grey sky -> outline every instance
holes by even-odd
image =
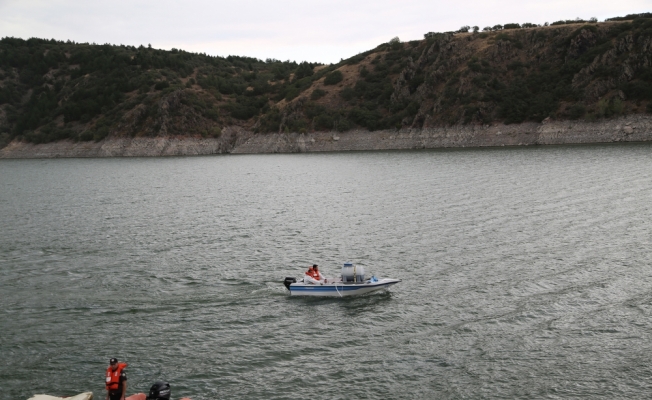
[[[59,40],[133,45],[150,44],[154,47],[168,49],[174,47],[186,50],[224,56],[231,54],[265,58],[334,62],[372,48],[396,36],[404,40],[421,39],[426,32],[455,30],[464,25],[484,26],[514,22],[544,23],[564,19],[596,17],[600,20],[614,16],[651,11],[652,0],[575,0],[566,1],[464,0],[452,1],[430,0],[365,0],[355,1],[333,0],[282,0],[272,1],[250,0],[228,1],[187,0],[183,1],[157,0],[89,0],[83,1],[61,0],[0,0],[0,36],[55,38]]]

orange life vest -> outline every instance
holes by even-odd
[[[320,277],[319,272],[314,270],[315,269],[310,268],[305,274],[310,277],[316,280],[320,280]]]
[[[114,371],[111,366],[108,367],[106,373],[106,390],[118,390],[120,386],[120,376],[123,369],[127,367],[127,363],[118,363],[118,366]]]
[[[312,267],[311,266],[305,274],[306,275],[314,279],[319,279],[318,276],[318,274],[314,271]]]

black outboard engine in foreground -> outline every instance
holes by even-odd
[[[297,282],[295,278],[293,277],[286,277],[284,281],[284,284],[287,289],[290,290],[290,285]]]
[[[149,394],[147,397],[147,400],[170,400],[171,390],[169,383],[162,381],[158,381],[153,384],[150,389]]]

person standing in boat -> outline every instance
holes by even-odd
[[[127,385],[127,377],[124,368],[128,367],[126,363],[119,363],[116,358],[110,358],[110,364],[106,371],[106,389],[107,391],[106,400],[125,400],[125,397]]]

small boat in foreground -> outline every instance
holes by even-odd
[[[93,392],[86,392],[70,397],[61,397],[46,395],[36,395],[27,400],[93,400]],[[143,393],[139,393],[126,397],[125,400],[149,400],[155,398],[148,398],[146,394]],[[191,400],[188,398],[183,398],[179,400]]]
[[[292,296],[310,296],[333,297],[339,297],[359,295],[385,289],[402,281],[398,279],[388,279],[390,278],[379,279],[374,276],[368,279],[365,279],[363,266],[356,266],[351,263],[345,263],[342,269],[342,274],[340,278],[332,279],[326,279],[322,282],[317,283],[313,283],[305,279],[297,279],[293,277],[285,277],[284,284]]]
[[[36,395],[27,400],[65,400],[92,400],[93,398],[93,393],[91,392],[86,392],[74,396],[72,397],[59,397],[41,394],[40,395]]]
[[[125,400],[170,400],[171,389],[169,383],[165,381],[157,381],[151,387],[148,395],[140,393],[125,397]],[[93,392],[85,392],[72,397],[59,397],[47,395],[36,395],[27,400],[93,400]],[[189,398],[185,397],[179,400],[190,400]],[[103,398],[107,396],[102,396]]]

